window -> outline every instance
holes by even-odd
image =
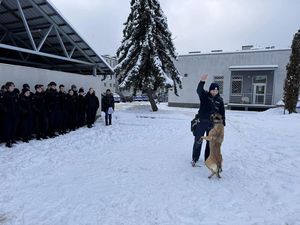
[[[224,77],[222,76],[215,76],[214,78],[214,82],[218,84],[219,86],[219,93],[222,94],[223,94],[224,81]]]
[[[110,83],[110,87],[112,87],[112,83]]]
[[[267,82],[267,76],[255,76],[253,79],[253,83],[257,83],[255,84],[259,83],[266,84]]]
[[[242,93],[242,86],[243,80],[242,76],[232,76],[232,78],[231,91],[232,95],[241,95]]]
[[[106,87],[106,83],[104,83],[104,87]]]

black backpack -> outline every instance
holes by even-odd
[[[199,114],[195,114],[195,118],[192,120],[191,121],[191,131],[195,137],[195,133],[197,125],[200,121],[200,119],[198,115]]]

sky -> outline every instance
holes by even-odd
[[[186,54],[191,51],[209,52],[212,50],[222,49],[224,51],[231,51],[240,50],[242,45],[252,45],[259,47],[275,46],[277,48],[287,48],[291,46],[293,36],[300,28],[300,0],[181,0],[160,0],[161,6],[168,19],[168,23],[173,39],[178,54]],[[50,0],[53,4],[61,13],[64,17],[97,53],[103,55],[115,55],[117,50],[121,43],[124,26],[130,11],[130,0]]]

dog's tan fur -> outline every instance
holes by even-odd
[[[215,174],[218,178],[221,178],[220,173],[221,171],[222,173],[222,163],[223,161],[221,151],[221,147],[224,137],[224,127],[222,117],[220,114],[217,113],[212,115],[212,118],[214,122],[214,127],[210,131],[208,136],[201,136],[202,141],[203,139],[209,141],[210,150],[210,154],[206,161],[205,160],[205,165],[211,170],[212,174],[207,178],[211,179]]]

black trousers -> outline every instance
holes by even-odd
[[[97,110],[87,110],[86,117],[87,115],[86,120],[87,118],[87,124],[88,126],[92,126],[94,123],[96,119],[96,116]]]
[[[107,126],[108,124],[111,125],[112,123],[112,114],[108,114],[108,111],[106,111],[105,114],[105,122]]]
[[[27,140],[27,142],[30,138],[32,134],[33,128],[32,130],[33,124],[33,116],[31,115],[27,115],[22,117],[21,116],[20,125],[20,134],[24,142],[24,140]]]
[[[194,142],[193,149],[192,159],[196,162],[198,161],[201,153],[201,149],[203,141],[200,138],[206,133],[207,136],[210,130],[211,130],[213,125],[212,124],[210,121],[200,121],[202,122],[198,123],[194,134],[195,136]],[[206,143],[205,154],[205,160],[209,157],[210,151],[209,146],[209,142]]]
[[[14,115],[10,115],[8,114],[3,117],[2,129],[3,135],[3,139],[6,143],[10,143],[15,140],[16,140],[17,128],[19,124],[19,117]]]
[[[86,115],[85,117],[85,111],[78,111],[77,126],[78,127],[83,127],[85,124]]]
[[[35,132],[38,138],[44,137],[46,134],[48,127],[48,122],[47,115],[44,113],[40,113],[38,114],[39,113],[35,114]]]

